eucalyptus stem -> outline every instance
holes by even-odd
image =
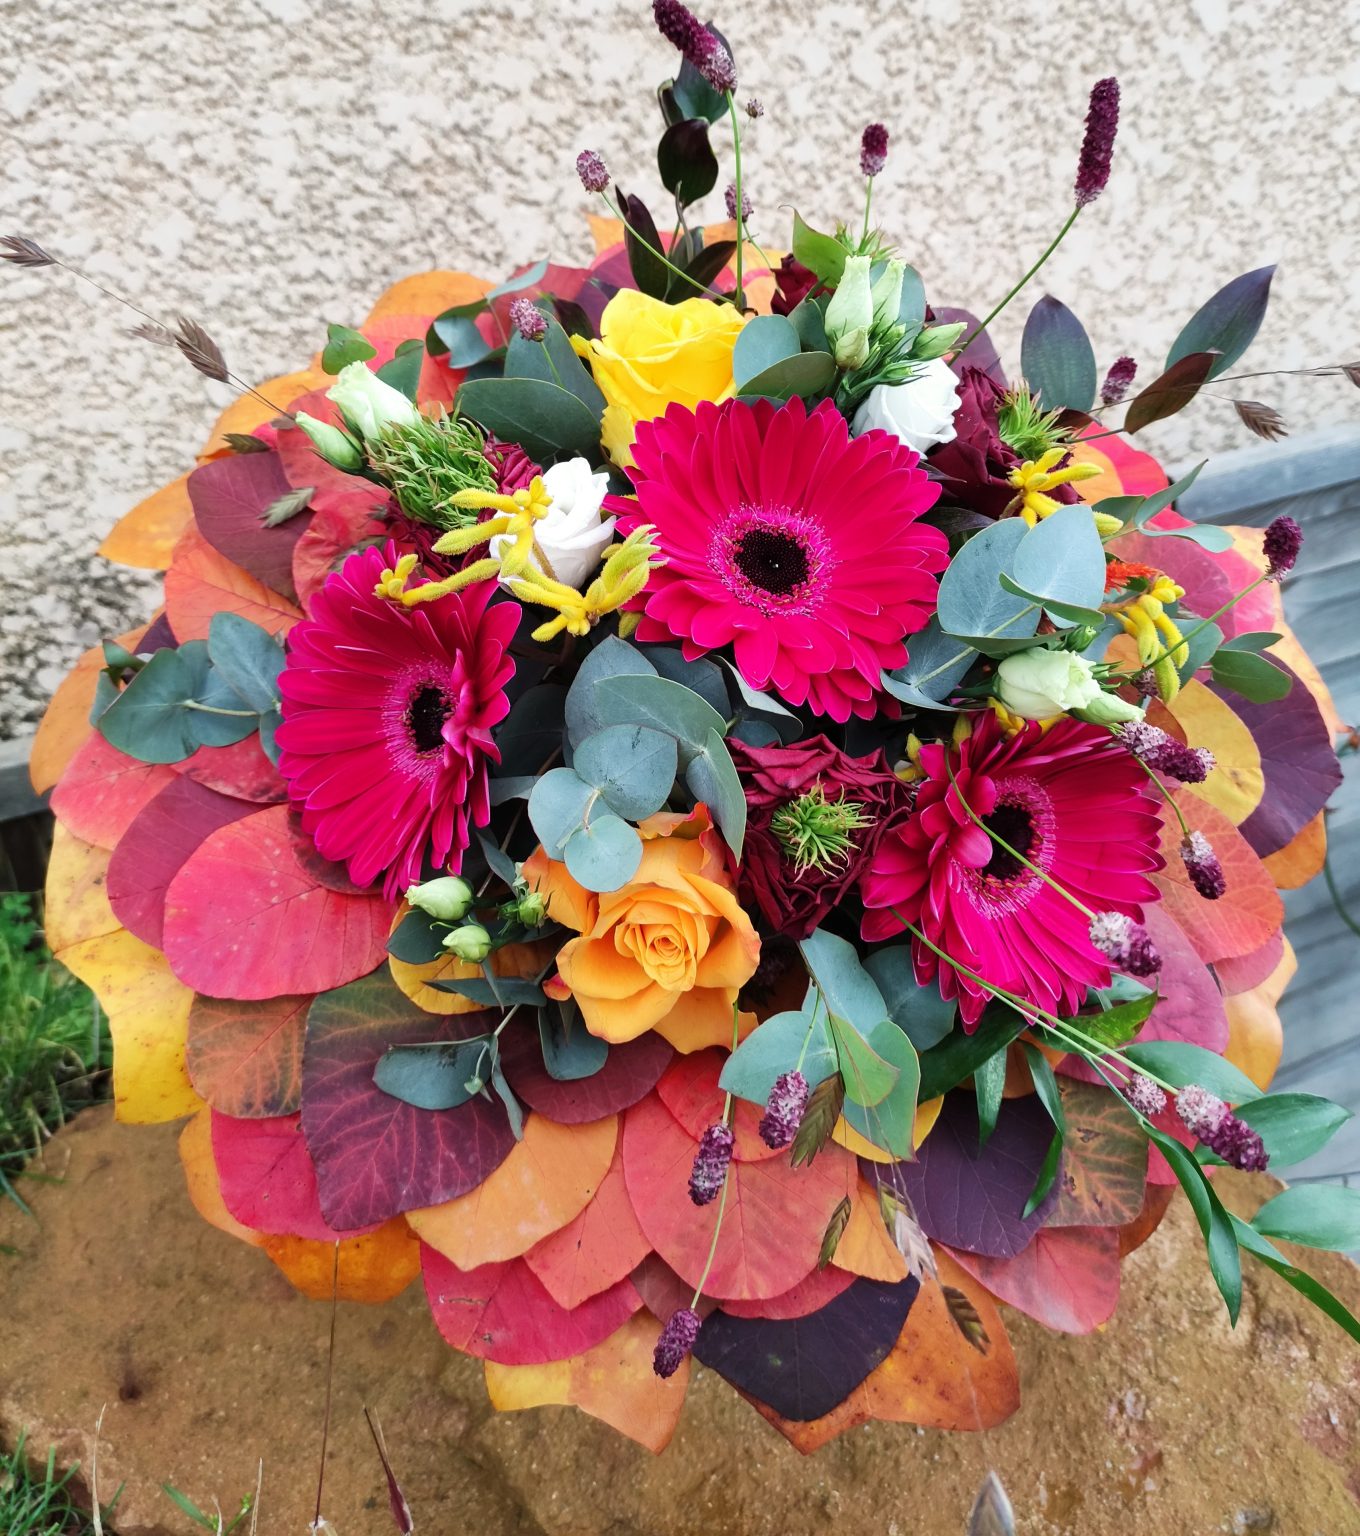
[[[188,699],[182,701],[182,707],[214,715],[239,718],[256,718],[259,712],[254,710],[241,710],[209,705],[196,700]]]
[[[1081,210],[1079,203],[1073,209],[1053,240],[1033,265],[966,339],[956,353],[955,358],[963,354],[977,337],[984,332],[997,317],[1034,277],[1058,247],[1074,223]]]

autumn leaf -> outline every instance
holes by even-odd
[[[175,636],[180,642],[208,638],[211,621],[220,612],[233,612],[275,635],[285,634],[303,615],[288,598],[277,593],[221,554],[194,528],[190,528],[177,545],[165,578],[166,613]]]
[[[616,1143],[613,1158],[595,1194],[574,1219],[530,1248],[523,1258],[558,1304],[570,1309],[628,1276],[650,1252],[650,1245],[640,1227],[627,1194],[621,1149]]]
[[[192,522],[193,514],[187,488],[188,474],[177,478],[139,503],[116,523],[99,547],[98,554],[113,563],[138,569],[162,571],[168,567],[176,544]]]
[[[71,834],[85,842],[113,850],[142,808],[176,777],[167,765],[143,763],[121,752],[97,733],[91,733],[75,752],[52,793],[51,806],[56,817]]]

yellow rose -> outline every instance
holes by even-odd
[[[695,297],[670,305],[635,290],[622,290],[611,299],[602,314],[600,340],[572,337],[573,347],[589,362],[606,402],[602,418],[602,442],[611,459],[622,468],[631,465],[635,425],[661,415],[672,402],[691,408],[704,400],[719,401],[733,393],[732,352],[745,320],[733,306]]]
[[[700,806],[689,817],[660,812],[638,826],[644,844],[641,864],[632,881],[617,891],[597,894],[587,891],[540,847],[523,866],[524,877],[547,899],[549,916],[581,934],[564,945],[558,955],[559,977],[575,998],[588,1031],[612,1043],[623,1043],[653,1028],[683,1053],[732,1043],[733,1008],[739,988],[753,975],[759,961],[761,943],[735,896],[707,809]]]

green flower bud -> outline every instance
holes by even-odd
[[[848,255],[846,259],[841,279],[827,307],[824,324],[827,338],[839,366],[844,369],[861,366],[868,356],[870,331],[874,320],[874,306],[870,281],[871,261],[868,256]]]
[[[311,416],[305,412],[299,411],[294,414],[295,423],[310,439],[321,457],[333,466],[346,471],[359,470],[364,464],[364,455],[360,444],[346,431]]]
[[[1127,701],[1115,693],[1103,690],[1098,696],[1079,710],[1074,711],[1079,718],[1094,724],[1111,725],[1143,719],[1143,708],[1138,704]]]
[[[953,348],[966,328],[963,322],[929,327],[920,333],[912,349],[912,358],[919,361],[930,360],[941,356]]]
[[[405,895],[408,904],[425,912],[432,917],[446,921],[461,919],[473,902],[474,892],[466,881],[456,876],[446,875],[408,888]]]
[[[472,923],[463,925],[447,934],[442,941],[442,947],[460,959],[472,963],[479,963],[486,959],[492,948],[491,936],[481,924]]]
[[[906,263],[898,259],[891,259],[872,287],[873,326],[876,330],[897,325]]]
[[[515,904],[515,915],[525,928],[534,928],[542,925],[547,917],[547,900],[539,891],[527,891],[519,896]]]

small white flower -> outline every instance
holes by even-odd
[[[960,404],[957,378],[943,358],[935,358],[925,364],[914,377],[901,384],[876,386],[860,406],[853,419],[853,433],[857,436],[876,428],[890,432],[917,453],[924,454],[934,446],[952,441],[955,436],[954,416]]]
[[[578,457],[551,466],[541,476],[552,503],[544,517],[534,526],[535,540],[552,571],[545,572],[563,584],[580,588],[595,571],[601,555],[614,536],[615,517],[602,518],[602,503],[608,492],[608,475],[594,472],[586,458]],[[512,541],[507,534],[490,540],[490,553],[497,557]]]
[[[422,910],[434,918],[447,921],[455,921],[463,917],[474,900],[474,892],[468,883],[459,877],[445,875],[407,888],[406,899],[409,905]]]
[[[348,423],[367,441],[377,438],[384,428],[391,425],[413,425],[420,417],[414,404],[402,393],[379,378],[361,360],[346,365],[338,375],[335,383],[327,392],[327,396],[343,413]]]

